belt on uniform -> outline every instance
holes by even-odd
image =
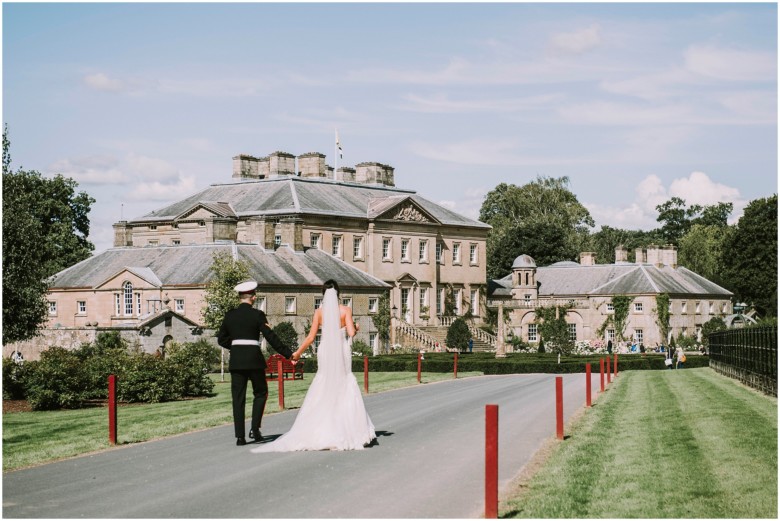
[[[259,346],[260,342],[257,340],[241,339],[237,339],[239,340],[232,340],[231,344],[232,346],[241,345],[250,345]]]

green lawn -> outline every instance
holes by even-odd
[[[676,371],[625,371],[572,428],[567,439],[557,443],[548,461],[529,483],[518,485],[500,505],[500,517],[546,518],[777,518],[777,399],[764,396],[706,368]]]
[[[97,407],[87,409],[3,414],[3,470],[7,471],[109,448],[107,407]],[[216,382],[213,397],[164,403],[119,405],[118,414],[118,444],[133,443],[232,423],[230,388],[230,375],[226,373],[224,383],[220,382],[220,375],[213,375]],[[374,393],[417,384],[417,373],[395,372],[371,372],[369,391]],[[285,381],[285,407],[290,408],[299,407],[314,375],[307,374],[304,381]],[[269,396],[265,414],[279,412],[278,387],[277,382],[269,382]],[[452,378],[452,373],[422,373],[423,384]],[[251,383],[247,406],[247,419],[251,418]],[[359,386],[363,389],[363,373],[355,373]],[[466,373],[460,372],[458,378],[483,374],[475,372]]]

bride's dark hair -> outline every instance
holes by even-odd
[[[336,290],[338,296],[340,292],[339,286],[335,280],[331,279],[330,279],[325,282],[324,282],[322,291],[323,295],[326,291],[326,290],[332,288]]]

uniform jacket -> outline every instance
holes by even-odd
[[[232,340],[252,340],[259,341],[261,332],[273,349],[289,359],[294,352],[287,346],[283,345],[277,336],[268,325],[265,313],[254,308],[249,303],[242,303],[237,307],[227,312],[217,335],[219,345],[230,350],[229,370],[256,369],[266,369],[266,363],[259,345],[232,345]]]

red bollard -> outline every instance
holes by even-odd
[[[604,379],[605,378],[604,371],[604,358],[600,358],[600,392],[603,393],[605,388],[605,384]]]
[[[457,351],[454,355],[454,378],[457,379],[458,361],[458,355]]]
[[[365,393],[368,394],[369,390],[369,385],[368,364],[368,357],[364,355],[364,385]]]
[[[422,357],[422,353],[418,353],[418,361],[417,378],[417,382],[421,384],[421,367]]]
[[[278,384],[279,406],[280,410],[285,410],[284,399],[284,391],[283,368],[283,364],[282,360],[278,360],[277,363],[278,380]]]
[[[616,377],[618,374],[618,355],[616,352],[614,355],[614,362],[613,366],[614,376]]]
[[[586,406],[591,408],[591,364],[586,362]]]
[[[486,408],[485,463],[485,518],[498,518],[498,405],[488,404]]]
[[[607,384],[611,384],[611,370],[610,365],[611,357],[609,356],[607,357],[606,358],[606,368]]]
[[[116,376],[112,373],[108,378],[108,400],[109,422],[109,442],[112,446],[117,444],[117,409],[116,386]]]
[[[559,375],[556,379],[556,434],[558,439],[562,440],[564,439],[563,416],[563,379]]]

